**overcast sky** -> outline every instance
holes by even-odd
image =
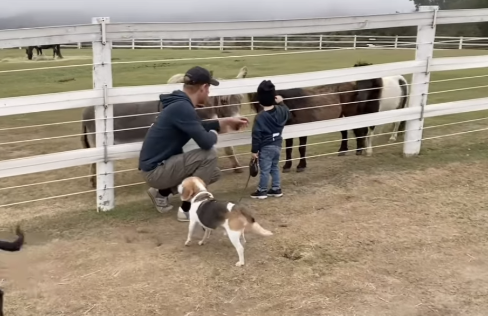
[[[124,0],[1,0],[0,18],[9,17],[35,12],[41,15],[52,16],[52,13],[63,14],[70,12],[79,16],[108,16],[117,22],[162,21],[216,21],[280,19],[374,14],[404,12],[409,12],[414,9],[413,2],[405,0],[270,0]],[[88,17],[86,23],[91,23]]]

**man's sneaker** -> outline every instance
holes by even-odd
[[[157,189],[153,188],[148,188],[147,193],[151,199],[158,212],[163,213],[170,211],[173,207],[169,202],[169,197],[165,197],[161,195]]]
[[[189,220],[189,214],[188,212],[184,212],[181,208],[178,209],[177,216],[177,220],[181,222],[188,222]]]
[[[266,191],[262,191],[256,190],[255,192],[251,194],[251,198],[258,199],[266,199],[268,196]]]
[[[280,189],[275,190],[271,189],[267,192],[267,196],[274,197],[282,197],[283,195],[283,194],[281,189]]]

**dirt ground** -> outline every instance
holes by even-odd
[[[437,166],[396,171],[389,168],[375,168],[342,173],[335,162],[325,165],[323,160],[309,160],[309,171],[302,174],[291,173],[284,176],[285,194],[284,198],[256,201],[245,198],[242,203],[252,206],[258,222],[274,232],[274,236],[266,238],[248,234],[245,247],[246,267],[234,267],[238,255],[229,240],[219,232],[212,234],[210,242],[202,247],[197,245],[198,232],[191,247],[184,247],[188,224],[175,221],[175,211],[161,216],[152,208],[141,187],[139,199],[116,213],[98,214],[91,212],[61,213],[53,217],[27,221],[32,232],[24,249],[20,253],[2,254],[1,270],[7,315],[180,315],[184,316],[249,315],[399,315],[485,315],[488,308],[488,215],[487,210],[488,162],[481,160],[448,163]],[[222,198],[234,199],[242,194],[225,191],[226,186],[241,175],[227,175],[213,190]]]

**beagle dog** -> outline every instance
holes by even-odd
[[[21,231],[20,226],[16,226],[16,232],[17,238],[15,241],[11,242],[0,240],[0,250],[2,250],[12,252],[19,251],[23,245],[24,243],[24,234],[22,230]],[[4,316],[3,308],[4,294],[3,290],[0,289],[0,316]]]
[[[217,201],[212,194],[208,191],[204,182],[198,177],[188,177],[177,187],[181,200],[190,202],[191,206],[189,212],[189,230],[185,246],[189,245],[197,222],[204,228],[205,232],[203,237],[198,244],[203,245],[210,235],[211,232],[219,227],[224,228],[227,235],[238,253],[239,261],[234,265],[239,266],[244,266],[244,249],[241,243],[241,235],[245,244],[244,231],[250,231],[262,236],[271,236],[273,233],[261,227],[243,206],[228,202]]]

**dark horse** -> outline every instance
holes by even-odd
[[[34,46],[30,46],[26,48],[26,53],[29,60],[32,60],[33,56],[33,50],[36,49],[37,56],[42,55],[43,55],[42,49],[53,49],[53,60],[57,55],[61,60],[62,58],[60,44],[55,44],[57,45],[48,45]]]
[[[21,248],[24,242],[24,235],[22,231],[18,225],[16,229],[17,238],[15,241],[11,242],[0,240],[0,250],[2,250],[12,252],[19,251]],[[3,307],[4,293],[0,288],[0,316],[4,316]]]
[[[356,87],[353,82],[339,84],[302,88],[298,88],[283,90],[277,90],[276,93],[282,96],[285,103],[291,111],[291,116],[285,125],[292,125],[339,118],[345,116],[357,115],[355,100],[357,99]],[[297,167],[297,172],[301,172],[305,170],[307,166],[306,158],[306,152],[307,136],[299,137],[299,145],[300,161]],[[292,160],[293,138],[285,139],[286,149],[286,162],[283,168],[283,172],[289,172],[292,165],[291,158]],[[256,113],[260,113],[263,109],[257,101],[257,93],[249,93],[248,97],[252,107]],[[364,138],[359,138],[362,130],[356,128],[354,132],[356,135],[358,148],[364,148]]]

